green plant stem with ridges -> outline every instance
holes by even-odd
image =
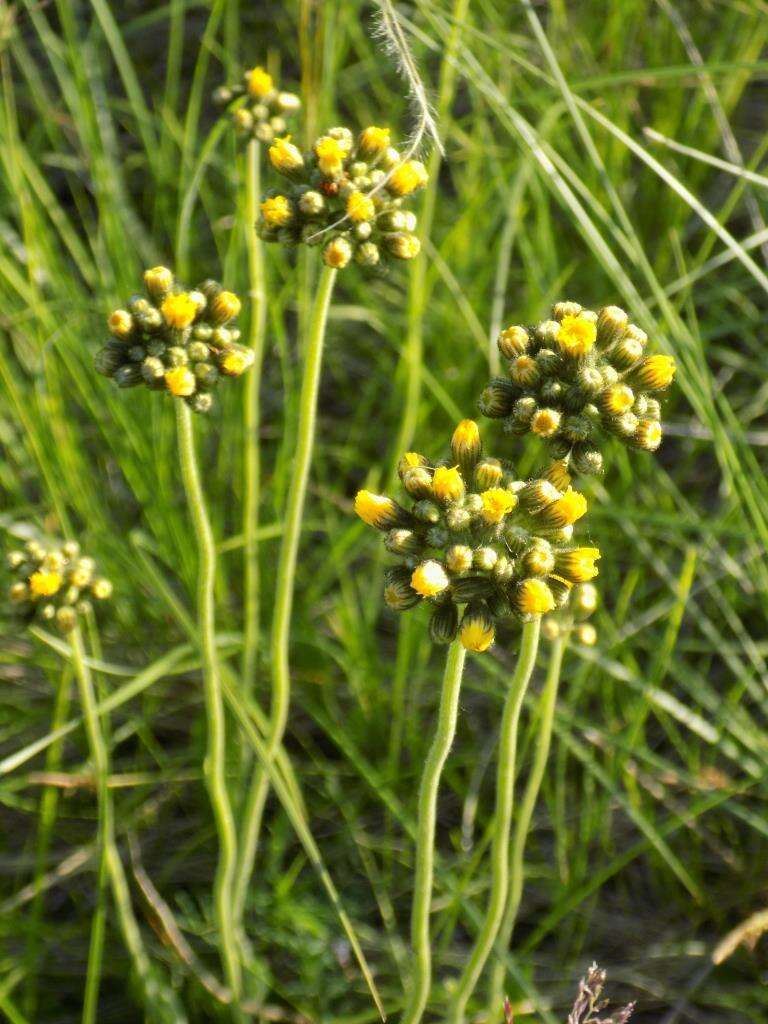
[[[248,144],[246,158],[246,237],[248,256],[251,313],[249,342],[254,354],[254,363],[245,380],[243,429],[245,437],[244,464],[243,536],[244,542],[244,636],[241,674],[244,693],[253,695],[258,662],[258,647],[260,632],[260,577],[258,536],[260,497],[260,461],[259,440],[260,418],[260,392],[267,312],[264,249],[256,231],[260,184],[260,143],[253,138]],[[256,773],[246,795],[238,844],[238,860],[234,890],[235,912],[238,922],[242,917],[249,883],[255,858],[261,817],[268,788],[268,778],[262,773]]]
[[[509,852],[514,800],[515,766],[519,720],[525,695],[536,661],[540,631],[540,617],[523,625],[518,661],[507,692],[500,729],[496,789],[496,807],[490,857],[491,878],[488,903],[484,919],[470,956],[454,990],[447,1019],[448,1024],[459,1024],[463,1021],[467,1003],[471,997],[496,939],[504,916],[509,890],[510,861]]]
[[[543,780],[550,750],[563,657],[567,644],[567,634],[556,638],[552,645],[545,681],[538,707],[538,729],[534,745],[534,757],[523,798],[516,819],[511,845],[509,896],[496,943],[497,956],[492,968],[489,990],[487,1021],[492,1024],[501,1019],[501,1010],[506,972],[505,962],[522,896],[524,880],[524,854],[530,830],[533,815]]]
[[[219,857],[214,885],[214,901],[216,921],[221,941],[221,957],[226,979],[234,1000],[238,1001],[241,993],[241,969],[234,913],[233,887],[237,862],[237,840],[234,818],[226,783],[226,723],[216,649],[214,592],[216,565],[216,553],[213,535],[205,503],[195,452],[192,412],[184,400],[175,400],[179,452],[184,488],[197,542],[199,559],[197,594],[197,611],[203,670],[203,684],[208,733],[206,754],[203,764],[203,773],[210,797],[219,843]]]
[[[296,567],[305,499],[314,443],[317,406],[326,326],[337,270],[324,266],[320,276],[303,354],[304,366],[297,430],[297,440],[284,520],[284,527],[277,573],[270,650],[272,685],[270,720],[266,739],[268,757],[273,760],[282,741],[289,713],[291,689],[289,654],[290,628],[295,586]],[[264,808],[269,790],[269,780],[263,765],[257,765],[254,771],[246,804],[243,838],[247,844],[248,860],[241,858],[237,886],[237,897],[241,907],[244,903],[257,848]]]
[[[414,886],[411,921],[411,942],[413,962],[413,971],[401,1024],[418,1024],[422,1017],[428,1001],[431,984],[432,960],[430,921],[434,868],[437,801],[441,775],[455,736],[462,677],[466,651],[456,639],[449,647],[442,686],[436,731],[425,762],[419,791]]]

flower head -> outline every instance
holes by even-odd
[[[76,626],[78,615],[90,608],[89,599],[105,600],[112,594],[112,583],[105,578],[95,575],[95,564],[92,559],[81,556],[79,546],[73,542],[52,546],[31,540],[23,550],[13,551],[7,556],[7,565],[13,579],[7,593],[15,611],[30,621],[35,618],[51,622],[63,633],[69,632]]]
[[[506,431],[515,437],[530,432],[547,442],[555,458],[569,474],[597,474],[603,469],[603,457],[599,446],[600,432],[611,434],[627,445],[653,452],[661,443],[660,406],[654,395],[670,386],[675,374],[675,359],[666,355],[643,355],[647,340],[645,333],[630,321],[625,311],[610,305],[595,313],[574,302],[559,302],[552,308],[552,317],[534,326],[509,326],[499,334],[498,349],[508,365],[509,378],[493,378],[483,392],[478,405],[485,416],[504,419]]]
[[[271,165],[289,180],[290,188],[281,187],[279,196],[271,193],[262,201],[258,229],[264,241],[323,246],[323,258],[327,265],[339,269],[354,263],[366,267],[374,267],[387,257],[403,260],[415,259],[421,251],[415,215],[406,208],[405,198],[427,182],[427,173],[423,164],[414,160],[402,161],[397,151],[391,148],[389,129],[370,125],[356,137],[347,127],[331,127],[314,140],[307,152],[302,154],[289,137],[275,137],[269,151]]]
[[[572,525],[586,510],[585,498],[566,485],[564,492],[548,479],[516,481],[500,461],[484,455],[476,423],[463,420],[452,433],[451,459],[433,466],[421,453],[408,452],[398,462],[398,474],[411,505],[404,507],[388,496],[361,490],[354,500],[354,511],[364,522],[384,532],[386,550],[398,560],[385,580],[385,601],[392,610],[403,611],[425,601],[433,608],[429,631],[434,642],[445,643],[458,637],[468,650],[486,651],[497,635],[500,623],[543,615],[567,601],[576,581],[593,578],[598,549],[574,546]]]
[[[280,90],[272,75],[263,66],[257,66],[245,72],[241,82],[218,87],[213,94],[214,102],[229,108],[233,124],[238,135],[255,139],[264,144],[271,144],[277,137],[285,134],[288,120],[301,107],[300,97],[294,93]]]
[[[225,290],[214,281],[203,282],[197,289],[187,290],[180,286],[169,269],[161,266],[146,270],[144,280],[148,297],[135,296],[127,304],[127,309],[114,311],[108,322],[114,336],[95,356],[96,369],[124,389],[143,383],[152,390],[163,390],[175,397],[184,399],[195,412],[207,412],[212,406],[212,392],[221,376],[239,376],[253,364],[253,352],[237,344],[240,333],[232,321],[241,310],[241,301],[233,292]],[[131,323],[127,337],[118,337],[112,325],[124,322],[126,317]]]

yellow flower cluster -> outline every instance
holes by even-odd
[[[240,298],[213,281],[207,281],[192,291],[181,286],[167,267],[159,266],[147,270],[144,275],[146,296],[133,296],[124,308],[113,311],[106,322],[112,338],[95,356],[96,369],[124,388],[144,384],[151,389],[165,391],[175,397],[185,399],[195,412],[209,412],[213,399],[212,393],[222,376],[240,376],[252,365],[253,351],[237,343],[241,334],[233,323],[241,308]]]
[[[79,545],[74,541],[55,546],[47,546],[36,541],[29,541],[23,550],[12,550],[7,557],[7,564],[13,578],[7,594],[14,609],[29,621],[35,618],[51,622],[64,634],[75,628],[78,615],[83,614],[89,609],[91,600],[102,601],[109,599],[113,589],[110,581],[97,573],[93,559],[81,555]]]
[[[484,455],[477,423],[464,419],[453,433],[450,458],[435,466],[419,453],[409,452],[399,462],[399,476],[410,503],[408,509],[390,497],[361,489],[354,500],[354,511],[365,523],[386,533],[385,546],[400,562],[386,574],[384,597],[393,610],[404,610],[426,600],[434,607],[429,629],[434,642],[450,642],[457,636],[468,650],[486,651],[495,638],[498,623],[507,620],[527,621],[566,605],[573,585],[585,583],[597,575],[598,548],[573,545],[573,526],[587,511],[585,496],[570,488],[570,478],[562,464],[554,466],[549,477],[525,481],[516,480],[499,460]]]
[[[419,160],[405,159],[392,147],[389,128],[368,126],[355,138],[350,130],[342,127],[332,128],[315,140],[307,153],[302,152],[290,135],[275,138],[269,150],[271,164],[286,180],[286,186],[269,191],[260,206],[259,233],[264,240],[292,244],[318,244],[323,246],[323,258],[327,265],[341,270],[353,260],[364,266],[376,266],[384,255],[407,261],[419,255],[420,245],[416,232],[416,215],[402,208],[405,200],[427,184],[428,176],[425,166]]]
[[[608,306],[595,313],[574,302],[560,302],[553,307],[551,318],[532,327],[512,326],[500,332],[498,347],[508,366],[508,378],[493,378],[482,394],[479,406],[488,417],[505,419],[505,430],[512,435],[533,434],[546,441],[555,457],[564,461],[577,473],[599,473],[604,463],[597,439],[601,430],[619,438],[629,446],[654,452],[662,441],[659,394],[672,383],[676,369],[673,357],[661,354],[645,355],[646,336],[619,307]]]
[[[301,105],[300,97],[294,93],[280,90],[269,72],[260,65],[245,72],[242,82],[231,86],[220,86],[213,94],[214,101],[220,105],[232,107],[232,120],[238,134],[245,137],[252,137],[265,144],[271,144],[277,136],[284,135],[288,127],[288,119],[298,111]]]

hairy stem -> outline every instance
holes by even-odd
[[[203,765],[203,772],[212,807],[219,842],[219,856],[214,885],[215,916],[220,938],[222,964],[235,1003],[241,995],[241,970],[234,914],[233,887],[237,858],[237,841],[234,819],[226,783],[226,725],[215,639],[215,614],[214,593],[216,562],[215,544],[206,508],[195,452],[192,413],[184,401],[175,401],[178,442],[184,488],[197,542],[199,559],[197,597],[198,624],[202,658],[203,684],[207,722],[207,750]]]
[[[317,406],[326,326],[337,271],[325,266],[320,276],[304,350],[304,370],[300,400],[296,448],[288,495],[277,575],[270,649],[272,685],[270,720],[266,739],[268,759],[273,759],[282,742],[290,708],[291,685],[289,657],[290,627],[295,587],[296,567],[306,492],[314,444]],[[264,808],[269,790],[269,779],[263,764],[255,766],[246,801],[242,831],[242,854],[238,870],[237,897],[239,908],[244,904],[257,850]]]
[[[422,1017],[428,1000],[431,985],[432,963],[430,928],[430,912],[433,886],[437,800],[441,775],[455,735],[462,677],[466,651],[456,639],[449,648],[442,687],[436,731],[424,767],[419,791],[414,889],[411,920],[411,941],[413,961],[413,971],[401,1024],[418,1024]]]
[[[471,953],[454,991],[447,1019],[450,1024],[459,1024],[463,1021],[467,1002],[471,997],[494,944],[504,915],[509,889],[509,850],[513,811],[516,752],[519,721],[524,698],[536,661],[540,629],[540,617],[523,626],[518,661],[508,689],[501,722],[496,783],[496,804],[493,835],[490,857],[491,874],[489,898],[484,919]]]
[[[524,854],[530,830],[533,815],[543,780],[551,746],[554,718],[564,653],[567,645],[567,637],[562,635],[553,642],[544,686],[541,695],[538,710],[538,731],[535,743],[534,757],[523,798],[516,819],[510,857],[510,880],[509,897],[496,944],[497,956],[492,969],[489,990],[487,1021],[491,1024],[498,1015],[502,1000],[506,972],[505,957],[511,941],[524,885]]]

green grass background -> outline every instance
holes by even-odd
[[[418,448],[437,457],[489,376],[489,339],[500,324],[540,318],[558,298],[625,305],[659,348],[678,357],[678,383],[666,404],[667,437],[658,458],[611,448],[605,478],[590,483],[589,535],[602,547],[599,646],[567,652],[553,750],[527,853],[528,880],[506,980],[522,1020],[562,1021],[575,979],[593,957],[609,969],[616,994],[640,999],[639,1022],[745,1024],[768,1020],[765,944],[713,968],[709,956],[719,937],[768,902],[766,543],[768,535],[765,187],[768,10],[763,3],[561,2],[415,0],[398,9],[439,114],[446,159],[432,159],[438,186],[417,204],[434,219],[419,265],[342,273],[330,321],[317,442],[299,569],[292,649],[295,691],[287,749],[305,796],[306,818],[353,922],[388,1010],[396,1016],[406,970],[415,790],[433,721],[443,654],[430,646],[421,610],[396,620],[380,602],[381,546],[350,514],[354,489],[388,479],[402,422],[415,425]],[[0,7],[0,523],[9,548],[35,528],[79,538],[117,586],[112,610],[103,616],[101,694],[117,694],[138,672],[188,644],[197,556],[183,501],[170,401],[142,391],[117,392],[91,368],[107,312],[138,288],[143,267],[166,261],[193,282],[213,275],[246,294],[242,150],[208,98],[213,87],[264,61],[304,98],[304,132],[336,124],[390,123],[401,138],[414,126],[402,80],[372,34],[373,6],[350,1],[163,3],[25,0]],[[77,713],[70,677],[53,649],[22,632],[2,608],[0,663],[0,1011],[11,1021],[78,1021],[93,910],[95,810],[82,731],[25,760],[12,757]],[[200,775],[205,725],[194,644],[113,714],[111,738],[118,836],[130,872],[129,839],[197,957],[191,967],[151,926],[152,914],[132,877],[134,900],[151,951],[193,1022],[217,1019],[219,1008],[203,981],[217,966],[210,897],[216,838]],[[372,1022],[377,1016],[333,910],[279,800],[271,798],[247,914],[250,992],[269,1020]],[[496,731],[515,635],[469,663],[457,741],[444,776],[434,916],[437,1020],[446,978],[459,971],[484,907]],[[301,328],[316,263],[270,247],[268,345],[263,378],[262,627],[266,634],[301,370]],[[218,584],[222,649],[236,670],[241,632],[241,388],[227,386],[213,415],[197,423],[203,472],[221,555]],[[131,980],[130,962],[110,914],[99,1022],[154,1019]],[[535,720],[525,716],[521,779],[531,758]],[[488,448],[512,455],[496,423],[484,425]],[[45,786],[42,771],[72,773],[68,788]],[[536,453],[522,446],[513,454],[523,474],[535,466]],[[646,126],[694,152],[680,152],[643,134]],[[421,394],[410,370],[423,351]],[[264,659],[256,697],[268,704]],[[232,722],[232,771],[241,755]],[[529,708],[543,679],[544,649]]]

